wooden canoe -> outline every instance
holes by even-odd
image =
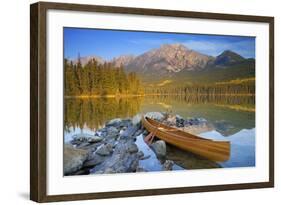
[[[142,121],[143,126],[150,132],[153,132],[155,136],[162,140],[183,150],[188,151],[213,161],[227,161],[230,156],[230,141],[215,141],[210,139],[206,139],[183,131],[173,127],[170,127],[159,122],[143,116]]]

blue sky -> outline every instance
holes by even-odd
[[[157,48],[164,44],[180,43],[186,46],[187,48],[192,49],[207,55],[216,56],[225,50],[231,50],[241,55],[246,58],[255,58],[255,37],[230,36],[210,35],[186,34],[165,33],[151,32],[128,31],[108,30],[89,29],[71,28],[64,28],[64,57],[74,59],[72,58],[77,58],[79,52],[81,56],[87,56],[92,55],[99,56],[107,60],[109,60],[115,57],[128,54],[137,55],[141,54],[151,49]]]

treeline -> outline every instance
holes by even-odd
[[[94,58],[87,63],[83,66],[79,57],[77,63],[64,59],[65,77],[65,96],[92,96],[97,95],[101,96],[114,95],[137,95],[142,93],[140,81],[137,75],[133,72],[126,74],[122,66],[118,67],[114,67],[111,63],[106,62],[102,64],[98,63]]]
[[[196,84],[172,86],[160,87],[162,86],[156,87],[158,86],[152,87],[148,87],[145,89],[145,93],[160,95],[171,95],[175,94],[180,95],[255,95],[255,80],[251,78],[252,79],[246,80],[239,80],[209,84]]]

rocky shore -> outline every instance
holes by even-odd
[[[141,124],[141,115],[139,114],[130,119],[114,119],[106,123],[104,128],[98,130],[92,135],[84,133],[77,134],[72,137],[72,140],[64,145],[64,175],[71,175],[102,174],[119,173],[142,172],[150,171],[140,165],[140,161],[148,159],[151,155],[145,155],[142,150],[140,150],[136,143],[137,137],[141,136],[145,137],[148,133],[146,129]],[[205,119],[195,118],[184,119],[180,116],[157,112],[150,112],[145,115],[169,125],[196,134],[213,129],[213,128]],[[165,141],[155,139],[154,142],[149,146],[161,162],[162,170],[172,170],[174,165],[174,161],[167,159],[167,149]]]

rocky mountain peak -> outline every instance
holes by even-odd
[[[121,55],[121,56],[113,58],[112,61],[111,61],[114,66],[119,67],[122,65],[126,67],[128,64],[132,62],[133,59],[134,61],[135,56],[131,55]]]
[[[164,44],[158,48],[149,51],[137,57],[128,65],[130,69],[138,68],[137,72],[143,73],[147,71],[158,72],[161,74],[179,72],[184,69],[191,70],[203,69],[206,65],[210,59],[210,57],[206,55],[200,53],[189,49],[181,44]]]

